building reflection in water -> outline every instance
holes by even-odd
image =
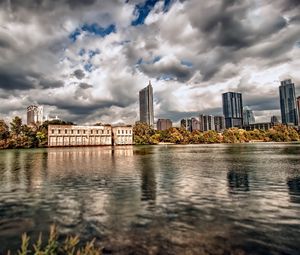
[[[299,203],[300,205],[300,176],[296,176],[298,177],[292,177],[294,178],[289,177],[287,180],[287,184],[290,197],[291,202],[295,203]]]
[[[144,201],[155,201],[156,199],[156,182],[155,169],[153,155],[151,151],[154,148],[143,148],[136,151],[135,150],[135,154],[139,155],[139,161],[141,172],[141,200]]]
[[[249,191],[249,179],[248,174],[246,171],[240,170],[229,170],[227,174],[228,185],[230,192]]]

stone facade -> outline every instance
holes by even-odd
[[[128,145],[133,144],[133,130],[132,126],[114,126],[116,127],[112,127],[113,139],[113,145]]]
[[[51,147],[77,146],[91,146],[108,145],[112,145],[112,133],[113,129],[110,125],[96,126],[84,126],[62,125],[48,125],[48,146]],[[132,126],[131,128],[131,143],[127,143],[132,145]],[[128,133],[129,127],[126,128]],[[128,142],[130,139],[126,139]]]

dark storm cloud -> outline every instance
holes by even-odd
[[[34,86],[32,78],[36,78],[35,77],[28,75],[25,74],[27,73],[19,72],[18,72],[14,70],[10,70],[0,69],[0,88],[10,91],[11,90],[28,90],[33,88],[36,86]]]
[[[39,85],[44,89],[55,88],[59,88],[64,86],[64,82],[59,80],[51,80],[43,78],[40,81]]]
[[[140,65],[140,69],[151,77],[156,78],[160,78],[164,79],[164,77],[169,77],[167,78],[175,79],[181,82],[185,82],[189,80],[193,74],[193,70],[189,67],[181,63],[176,59],[169,59],[165,60],[163,59],[153,64],[142,64]]]
[[[73,74],[76,78],[80,80],[85,77],[85,74],[83,70],[79,69],[78,69],[76,70],[75,70]]]
[[[86,89],[93,88],[93,85],[91,85],[87,83],[80,83],[79,86],[81,89]]]

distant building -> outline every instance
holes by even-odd
[[[274,115],[275,116],[271,116],[271,123],[278,124],[279,122],[280,124],[279,119],[278,117]]]
[[[243,109],[242,94],[240,93],[232,92],[222,93],[223,111],[223,113],[225,117],[225,124],[226,128],[237,127],[242,127],[243,123]]]
[[[200,130],[203,131],[215,130],[214,116],[210,115],[206,115],[200,114],[199,116]]]
[[[149,83],[147,87],[146,87],[140,91],[139,90],[139,95],[140,115],[140,122],[142,122],[146,123],[151,126],[155,125],[154,124],[154,119],[153,100],[153,90],[150,80]]]
[[[42,124],[43,122],[43,106],[33,105],[31,105],[27,107],[27,125],[38,124]]]
[[[169,119],[158,119],[157,124],[157,130],[166,130],[172,127],[172,121]]]
[[[192,120],[187,118],[186,119],[182,119],[180,123],[181,128],[182,128],[191,132],[192,132]]]
[[[222,132],[225,128],[225,120],[224,116],[214,116],[214,119],[215,131],[220,132]]]
[[[133,133],[132,126],[118,126],[112,127],[111,125],[91,126],[60,125],[48,125],[48,147],[58,147],[81,146],[89,146],[112,145],[128,145],[133,144]]]
[[[196,118],[191,118],[191,123],[192,129],[191,127],[192,131],[200,130],[200,123],[198,119]]]
[[[297,108],[298,112],[298,124],[299,126],[300,118],[300,96],[298,96],[297,99],[297,106],[298,110]]]
[[[275,123],[267,122],[265,123],[258,123],[250,124],[247,126],[245,126],[245,129],[248,131],[256,129],[267,131],[268,130],[275,126]]]
[[[283,124],[287,124],[298,125],[299,121],[299,117],[298,110],[296,104],[295,88],[294,83],[292,83],[291,79],[289,79],[281,81],[281,86],[279,87],[280,99],[281,114],[282,122]]]
[[[249,107],[245,106],[243,109],[243,126],[249,126],[250,124],[254,124],[255,122],[255,118],[253,112]]]

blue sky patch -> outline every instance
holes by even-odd
[[[106,27],[102,27],[100,26],[96,23],[91,23],[93,24],[84,24],[81,28],[77,28],[69,35],[69,39],[73,42],[75,42],[76,41],[78,36],[83,32],[86,32],[96,36],[104,37],[110,34],[111,33],[116,33],[116,26],[113,24],[110,25]]]
[[[191,61],[187,60],[181,60],[181,65],[182,65],[186,66],[190,68],[193,67],[193,63]]]
[[[81,56],[83,56],[86,52],[84,48],[82,48],[80,49],[78,54]]]
[[[89,50],[88,52],[89,58],[93,58],[95,55],[100,54],[100,50],[98,49],[94,50]]]
[[[88,63],[84,65],[84,67],[85,71],[90,72],[92,71],[93,67],[94,66],[90,63]]]
[[[142,4],[140,4],[136,5],[135,10],[136,13],[138,14],[136,19],[130,23],[134,26],[140,25],[145,23],[144,22],[146,18],[155,5],[158,1],[159,0],[147,0]]]
[[[84,24],[82,27],[82,31],[88,32],[95,35],[99,36],[104,37],[111,33],[115,33],[116,32],[116,28],[114,24],[112,24],[107,27],[102,27],[97,24],[98,23],[95,23],[91,24]]]

